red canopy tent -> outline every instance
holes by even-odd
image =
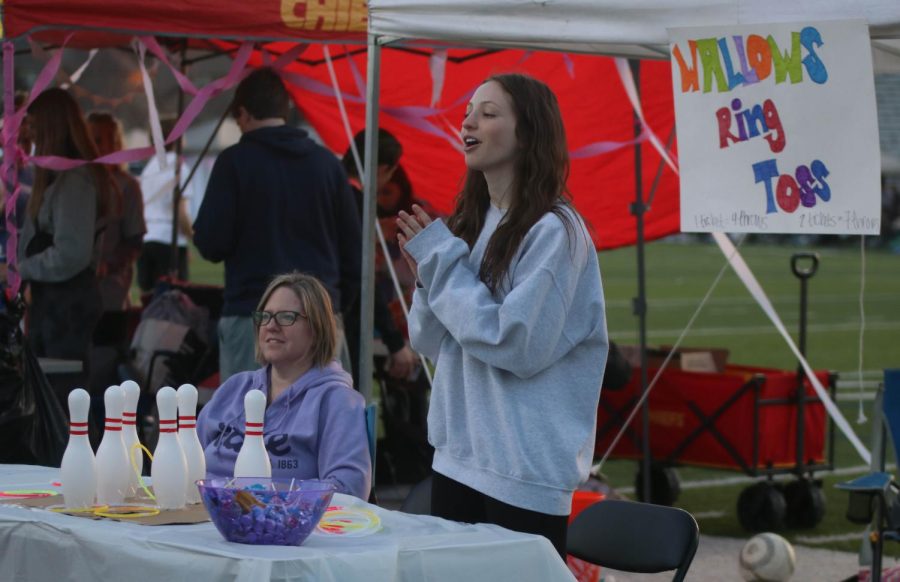
[[[213,42],[208,39],[255,40],[271,42],[260,47],[276,55],[286,49],[284,41],[314,43],[287,69],[320,84],[327,91],[291,86],[296,104],[330,149],[340,156],[349,145],[319,43],[332,43],[331,51],[353,133],[365,127],[365,91],[355,83],[354,75],[365,77],[366,11],[362,0],[323,3],[269,0],[250,3],[198,0],[190,3],[142,0],[124,3],[113,0],[7,0],[3,7],[3,30],[6,39],[30,34],[38,41],[60,44],[69,33],[76,31],[67,46],[86,48],[127,45],[133,36],[144,35],[190,39],[189,47],[227,50],[231,43]],[[510,71],[526,72],[547,82],[559,96],[572,153],[598,142],[626,144],[634,139],[632,108],[610,57],[510,50],[489,51],[449,49],[443,90],[432,108],[431,50],[384,49],[381,62],[380,125],[395,134],[406,147],[403,162],[417,195],[444,212],[450,212],[464,167],[463,159],[448,140],[423,130],[422,125],[430,123],[449,135],[459,129],[468,93],[492,73]],[[581,213],[592,223],[597,248],[610,248],[635,243],[635,222],[627,204],[634,198],[634,148],[622,148],[573,160],[569,188]],[[674,128],[674,115],[668,62],[644,62],[640,83],[643,110],[650,128],[665,142]],[[678,179],[668,168],[662,172],[651,211],[646,216],[646,238],[650,240],[678,231]],[[644,184],[654,183],[661,158],[648,141],[642,145]],[[251,62],[262,64],[259,50]],[[417,124],[410,121],[410,115],[423,120]],[[434,114],[419,117],[423,108]]]
[[[447,61],[443,90],[436,106],[431,109],[432,85],[428,57],[416,52],[386,49],[381,56],[380,125],[395,134],[405,146],[402,162],[410,175],[415,193],[446,213],[450,211],[464,170],[463,158],[447,140],[410,123],[405,114],[412,107],[440,110],[424,119],[448,133],[458,132],[469,93],[492,73],[514,71],[527,73],[548,82],[559,98],[565,122],[570,152],[584,152],[592,143],[605,142],[615,150],[573,159],[569,187],[579,211],[593,224],[597,248],[612,248],[636,242],[635,221],[627,204],[634,199],[634,147],[623,147],[634,139],[632,110],[611,57],[505,50],[479,54],[461,62]],[[642,107],[649,125],[664,143],[675,127],[668,62],[644,62],[641,78]],[[349,143],[333,98],[295,87],[291,88],[297,104],[333,152],[343,152]],[[654,239],[679,231],[678,178],[667,167],[662,172],[652,209],[647,215],[646,239]],[[351,69],[365,70],[365,53],[334,61],[342,91],[358,96]],[[659,169],[660,155],[648,141],[642,144],[644,184],[652,184]],[[365,103],[363,99],[345,102],[354,133],[364,127]],[[295,63],[288,68],[329,85],[325,67]],[[449,58],[459,55],[476,51],[450,51]]]

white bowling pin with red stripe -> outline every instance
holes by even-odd
[[[135,450],[133,446],[140,442],[136,427],[136,411],[140,393],[140,389],[137,383],[130,379],[120,384],[124,394],[124,408],[122,414],[122,436],[129,459],[129,466],[133,462],[137,469],[132,468],[130,475],[129,495],[132,496],[137,494],[140,487],[138,475],[143,473],[143,452],[139,448]]]
[[[187,466],[177,432],[177,395],[174,388],[166,386],[157,391],[157,406],[159,414],[159,437],[151,466],[151,476],[157,504],[161,509],[180,509],[186,505]]]
[[[201,501],[198,488],[194,482],[205,478],[206,466],[204,452],[196,432],[196,414],[198,395],[196,387],[190,384],[183,384],[177,389],[178,413],[178,434],[187,464],[187,482],[186,493],[187,503],[197,503]]]
[[[246,394],[244,399],[246,424],[244,441],[237,457],[235,464],[234,477],[271,477],[271,464],[263,440],[263,425],[266,403],[266,396],[261,390],[253,389]]]
[[[110,386],[104,394],[105,410],[105,423],[104,434],[98,449],[96,457],[97,475],[97,503],[105,505],[122,503],[129,489],[131,469],[122,436],[121,419],[124,403],[124,395],[122,389],[118,386]]]
[[[81,508],[93,506],[97,487],[97,478],[95,457],[88,438],[88,416],[90,404],[90,396],[84,389],[76,388],[69,393],[68,402],[70,417],[70,437],[62,459],[60,475],[62,480],[62,491],[66,508]]]

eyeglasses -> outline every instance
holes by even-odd
[[[306,319],[305,315],[299,312],[293,311],[279,311],[274,313],[267,311],[253,311],[251,316],[256,326],[262,326],[266,325],[274,318],[278,325],[283,327],[292,325],[296,322],[298,318],[302,318]]]

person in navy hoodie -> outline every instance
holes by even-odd
[[[365,400],[353,387],[351,377],[335,359],[338,339],[336,322],[328,292],[315,277],[297,272],[278,276],[268,285],[252,317],[256,330],[256,357],[263,367],[255,371],[237,373],[220,386],[198,416],[197,431],[204,450],[209,477],[232,477],[236,459],[244,440],[244,398],[249,390],[257,389],[267,393],[267,406],[264,421],[264,439],[272,467],[272,476],[301,479],[320,479],[333,482],[339,492],[367,499],[370,491],[372,471],[365,425]]]
[[[236,372],[253,370],[254,333],[250,313],[259,300],[268,279],[278,274],[296,270],[315,275],[329,292],[336,313],[346,318],[359,296],[362,266],[361,222],[347,176],[339,160],[330,151],[314,142],[306,132],[289,124],[291,96],[277,71],[264,67],[251,72],[237,87],[230,108],[242,135],[239,142],[225,149],[217,158],[193,227],[193,242],[204,259],[225,264],[224,304],[218,325],[220,378],[224,381]],[[350,370],[349,354],[345,354],[345,369]],[[346,349],[341,326],[340,343]]]

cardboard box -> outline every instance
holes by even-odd
[[[718,348],[689,348],[685,347],[678,350],[672,357],[667,368],[696,372],[722,373],[727,365],[729,350]],[[671,346],[647,347],[648,367],[656,369],[660,368],[671,350]],[[618,345],[619,349],[625,358],[635,368],[640,368],[640,347],[633,345]]]

